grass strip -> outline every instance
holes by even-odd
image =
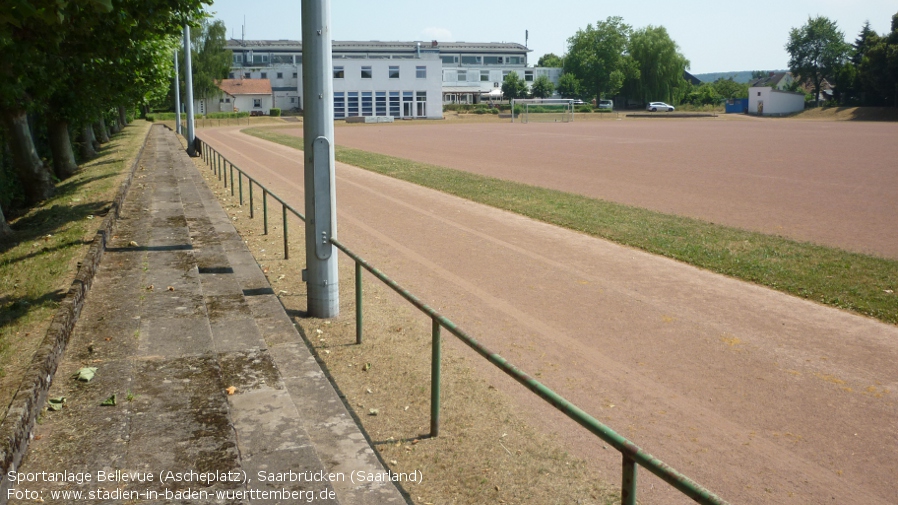
[[[57,184],[55,195],[10,222],[15,234],[8,240],[0,243],[0,403],[8,404],[35,350],[42,340],[49,324],[75,276],[78,261],[84,257],[115,197],[126,169],[130,167],[146,136],[150,123],[136,120],[100,149],[98,157],[81,165],[74,176]]]
[[[698,267],[835,307],[870,316],[890,324],[898,324],[898,261],[866,255],[711,223],[692,218],[670,215],[583,196],[469,173],[453,169],[337,146],[336,160],[348,164],[552,224],[678,260]],[[303,139],[267,129],[244,129],[244,133],[302,150]]]

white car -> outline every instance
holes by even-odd
[[[613,102],[610,100],[599,100],[598,103],[598,109],[603,110],[613,110]]]
[[[647,105],[646,110],[651,112],[662,111],[672,112],[676,109],[674,107],[663,102],[652,102]]]

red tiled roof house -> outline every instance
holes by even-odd
[[[206,99],[198,100],[195,109],[198,114],[203,114],[215,112],[248,112],[254,115],[269,115],[273,104],[273,92],[269,79],[224,79],[216,83],[221,92]]]

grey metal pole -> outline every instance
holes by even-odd
[[[194,115],[193,106],[192,71],[191,53],[190,30],[189,25],[185,24],[184,29],[185,72],[186,90],[186,95],[185,99],[186,103],[187,141],[187,151],[190,156],[196,156],[195,143]]]
[[[336,317],[339,313],[339,297],[337,253],[329,239],[337,239],[333,108],[333,92],[330,0],[302,0],[301,8],[303,48],[304,144],[304,180],[306,223],[306,269],[304,277],[307,283],[308,304],[307,309],[310,316],[321,318]]]
[[[182,131],[180,119],[181,118],[180,113],[181,106],[180,101],[180,91],[178,59],[177,48],[174,51],[174,71],[175,69],[174,85],[176,112],[176,132],[182,135]]]

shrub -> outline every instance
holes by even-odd
[[[590,113],[594,110],[591,105],[578,105],[580,106],[575,106],[575,111],[577,112],[586,113]]]
[[[270,116],[275,117],[277,117],[281,115],[281,109],[279,108],[271,108],[270,111]]]
[[[499,113],[499,109],[497,108],[491,108],[490,111],[490,113],[494,115],[498,115]]]

